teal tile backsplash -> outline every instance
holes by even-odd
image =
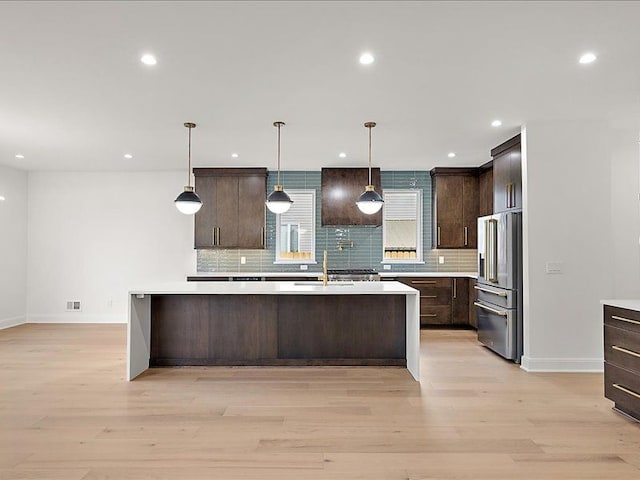
[[[321,227],[321,171],[285,171],[280,174],[285,189],[316,189],[316,265],[309,265],[308,271],[320,271],[323,251],[327,250],[329,268],[372,268],[382,272],[382,227]],[[431,227],[432,215],[431,179],[428,171],[381,171],[382,188],[409,189],[418,188],[423,190],[423,240],[424,264],[393,264],[390,272],[471,272],[476,270],[476,250],[458,250],[432,249]],[[241,250],[235,249],[197,250],[197,272],[212,272],[300,272],[300,265],[274,265],[275,255],[275,238],[276,216],[267,210],[267,250]],[[338,241],[354,242],[352,248],[337,249]],[[276,180],[276,175],[269,175],[267,192],[272,191]],[[438,256],[445,256],[445,264],[438,264]],[[246,263],[240,264],[241,257],[245,257]]]

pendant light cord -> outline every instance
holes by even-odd
[[[369,132],[369,141],[368,162],[368,168],[369,166],[368,173],[368,185],[371,185],[371,137],[372,127],[370,124],[368,128]]]
[[[277,176],[277,185],[280,185],[280,132],[281,126],[279,122],[277,125],[277,131],[278,129],[277,136],[277,169],[278,167]]]
[[[188,178],[187,185],[190,186],[191,172],[191,134],[192,128],[190,125],[188,128]]]

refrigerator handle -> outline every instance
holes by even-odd
[[[495,219],[490,219],[486,221],[486,233],[485,250],[486,248],[485,256],[487,260],[487,265],[485,277],[489,282],[498,282],[497,273],[497,225],[498,221]]]

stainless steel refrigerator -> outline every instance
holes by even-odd
[[[522,212],[505,212],[478,218],[478,279],[475,288],[477,299],[474,303],[477,310],[478,340],[503,357],[520,363],[523,350],[522,305]]]

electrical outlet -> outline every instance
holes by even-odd
[[[308,270],[308,265],[304,264],[301,264],[300,266],[300,270]]]
[[[546,274],[562,274],[563,272],[563,262],[559,261],[548,261],[545,265],[545,270]]]
[[[445,262],[445,256],[441,255],[438,258],[438,263],[440,264],[444,264]]]
[[[112,308],[113,306],[113,299],[111,298],[110,297],[107,301],[107,306],[108,308]]]
[[[240,263],[241,265],[245,265],[246,263],[246,258],[245,256],[241,256],[240,259]]]
[[[383,267],[384,270],[391,270],[391,265],[389,264],[384,264]]]
[[[66,301],[66,310],[69,311],[81,311],[81,302],[77,300]]]

